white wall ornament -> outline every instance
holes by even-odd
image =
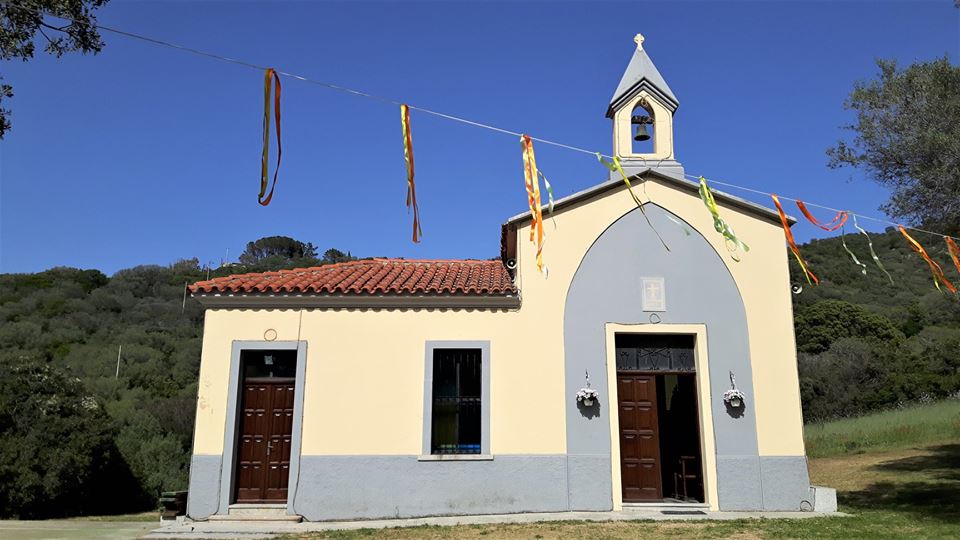
[[[576,394],[576,400],[578,404],[581,404],[585,407],[592,407],[598,399],[599,393],[590,387],[589,373],[585,371],[586,386],[580,389]]]
[[[734,372],[730,371],[729,374],[731,382],[731,388],[723,393],[723,401],[730,407],[734,409],[740,409],[744,407],[745,401],[745,396],[742,391],[736,387]]]

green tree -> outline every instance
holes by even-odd
[[[101,510],[106,506],[121,507],[125,504],[111,499],[124,496],[120,485],[129,485],[113,443],[114,434],[110,420],[99,401],[85,391],[81,383],[35,357],[5,353],[2,359],[3,368],[0,372],[0,516],[29,518],[63,515]],[[116,489],[116,495],[108,496],[109,489]]]
[[[34,56],[36,46],[34,40],[37,32],[45,39],[45,51],[60,58],[66,52],[98,53],[104,44],[97,29],[94,12],[109,0],[19,0],[0,3],[0,59],[9,60],[18,58],[26,61]],[[0,140],[11,127],[10,110],[0,106]],[[0,84],[0,102],[13,97],[13,87],[8,84]],[[48,16],[59,18],[59,22],[48,22]]]
[[[286,236],[274,236],[261,238],[248,243],[245,250],[239,257],[239,262],[246,265],[255,265],[269,258],[277,258],[285,260],[316,258],[317,254],[315,246],[310,243],[305,243]]]
[[[869,343],[897,346],[904,341],[904,335],[889,319],[847,302],[834,300],[819,302],[798,311],[795,317],[797,347],[799,351],[810,353],[821,353],[829,349],[833,343],[842,338],[857,338]]]
[[[357,260],[357,257],[352,256],[350,252],[345,253],[335,248],[332,248],[325,251],[321,260],[321,264],[332,264]]]
[[[882,208],[891,215],[953,233],[960,231],[960,168],[960,67],[953,65],[945,57],[936,61],[916,63],[901,71],[893,60],[878,60],[879,76],[875,80],[857,82],[844,107],[856,113],[856,121],[844,128],[853,132],[853,140],[842,140],[827,151],[832,168],[851,166],[861,168],[874,180],[893,192]]]

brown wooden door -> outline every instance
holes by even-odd
[[[656,382],[655,375],[645,375],[620,371],[617,376],[618,387],[622,498],[623,502],[638,502],[662,499]]]
[[[242,410],[236,477],[236,503],[277,503],[286,501],[289,475],[294,396],[294,379],[248,379],[243,382]]]

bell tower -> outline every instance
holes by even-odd
[[[624,171],[631,175],[647,169],[655,169],[663,173],[683,178],[684,171],[680,163],[676,161],[674,153],[672,120],[679,102],[643,48],[644,38],[642,34],[637,34],[634,39],[636,49],[624,74],[610,102],[606,115],[613,120],[613,153],[620,158]]]

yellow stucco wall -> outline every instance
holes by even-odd
[[[307,358],[302,452],[306,455],[388,455],[421,453],[425,342],[429,340],[489,340],[491,345],[491,451],[495,454],[558,454],[566,452],[563,334],[564,301],[574,273],[592,243],[612,222],[636,207],[624,190],[616,190],[583,204],[568,207],[548,220],[544,259],[551,272],[546,280],[536,269],[532,244],[527,241],[527,229],[518,230],[519,287],[523,300],[522,308],[512,311],[445,310],[303,310],[282,310],[208,310],[205,324],[195,444],[196,454],[222,453],[229,362],[233,340],[263,340],[265,330],[275,329],[279,340],[306,340]],[[780,226],[720,204],[723,216],[752,248],[739,264],[732,262],[697,194],[651,181],[634,190],[684,219],[703,234],[726,261],[745,303],[750,343],[760,455],[804,455],[786,251]]]

